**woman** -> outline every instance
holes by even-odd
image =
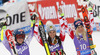
[[[33,27],[32,25],[30,31],[29,35],[27,35],[29,37],[26,37],[26,35],[24,31],[23,29],[17,29],[13,31],[12,32],[15,39],[15,40],[16,44],[15,42],[16,48],[14,49],[18,49],[16,51],[18,55],[30,55],[29,49],[29,45],[33,37],[34,29],[35,24],[34,23],[36,22],[33,21],[32,20],[33,25]],[[8,50],[10,50],[8,51],[12,54],[10,55],[13,55],[13,53],[8,42],[6,38],[6,36],[3,37],[5,37],[3,41],[2,42],[6,48]],[[34,18],[34,14],[33,15],[33,19],[35,19],[37,22],[37,18],[39,18],[35,16]],[[32,17],[30,18],[32,19]],[[35,13],[35,15],[36,15],[36,14]]]
[[[75,30],[75,34],[73,40],[74,38],[74,42],[76,49],[76,50],[79,55],[84,55],[82,54],[86,55],[91,55],[91,49],[90,49],[88,36],[86,30],[84,28],[82,21],[79,19],[74,22]],[[82,53],[82,52],[83,52],[84,53]]]
[[[47,33],[48,35],[48,40],[47,38],[49,45],[48,43],[50,51],[51,55],[58,55],[56,54],[61,55],[65,55],[65,51],[64,53],[63,48],[62,42],[64,41],[65,37],[65,26],[63,20],[63,16],[65,15],[61,14],[61,18],[59,18],[60,26],[60,36],[57,36],[56,33],[56,29],[52,22],[51,21],[47,21],[46,26]],[[35,26],[34,35],[40,44],[43,46],[42,40],[40,36],[39,35],[38,26],[39,28],[39,23],[37,22]]]
[[[32,37],[33,33],[32,35],[33,31],[32,29],[31,32],[27,39],[25,39],[25,35],[26,37],[24,30],[20,29],[16,29],[13,33],[14,38],[15,36],[15,40],[16,44],[15,42],[16,47],[17,48],[15,48],[18,55],[30,55],[29,50],[29,44],[33,36]],[[3,42],[2,42],[6,48],[8,50],[10,50],[8,51],[12,54],[10,55],[13,55],[13,53],[8,42],[6,38],[4,38]]]
[[[74,43],[76,48],[76,51],[77,51],[77,55],[91,55],[91,49],[90,50],[89,39],[88,39],[88,36],[87,33],[83,24],[83,22],[80,19],[78,19],[74,21],[74,26],[75,26],[75,34],[74,31],[70,27],[68,27],[68,24],[65,24],[67,26],[66,29],[68,29],[68,31],[67,31],[69,35],[74,40]],[[67,22],[64,22],[67,23]],[[66,20],[65,20],[66,21]]]
[[[62,43],[64,41],[65,35],[66,34],[63,32],[60,33],[60,36],[57,36],[56,33],[56,29],[54,25],[49,23],[49,24],[45,26],[47,26],[47,30],[46,28],[48,36],[49,48],[52,55],[56,55],[58,52],[59,54],[60,55],[64,54]],[[50,22],[49,20],[47,23]],[[64,33],[64,35],[62,35],[63,33]],[[63,53],[62,54],[62,52],[63,52]]]
[[[31,17],[31,24],[30,33],[26,35],[23,29],[17,29],[12,32],[15,39],[16,44],[15,42],[16,48],[14,49],[18,49],[16,51],[18,55],[30,55],[29,50],[29,45],[33,37],[35,24],[37,21],[39,17],[38,18],[37,11],[35,11]],[[13,53],[8,42],[6,38],[4,38],[4,40],[2,42],[6,48],[11,54],[12,55],[13,55]],[[5,33],[3,34],[5,35]],[[3,36],[5,37],[7,36]],[[35,9],[36,9],[36,8],[35,7]]]

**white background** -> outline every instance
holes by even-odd
[[[44,47],[43,47],[39,44],[35,38],[34,36],[31,42],[29,48],[30,48],[29,52],[30,50],[30,55],[46,55],[46,53]],[[63,44],[64,50],[67,55],[77,55],[76,52],[73,40],[67,35],[69,34],[66,34],[66,36],[65,40]],[[95,45],[96,43],[96,47],[95,50],[96,50],[98,55],[100,55],[100,32],[93,32],[92,36],[93,34],[93,39]],[[0,43],[0,55],[10,55],[9,51],[7,50],[6,49],[2,43]]]

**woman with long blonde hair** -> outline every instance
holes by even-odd
[[[75,31],[74,33],[72,29],[70,32],[70,37],[74,40],[75,48],[76,46],[77,55],[91,55],[91,49],[90,48],[88,36],[83,23],[80,19],[76,19],[74,22]],[[69,32],[69,31],[68,30],[68,32]]]
[[[76,30],[75,33],[77,38],[79,39],[80,37],[78,36],[82,34],[84,40],[87,41],[86,32],[86,31],[83,26],[83,24],[81,25],[79,24],[77,28],[76,26]],[[81,21],[80,19],[75,20],[78,21],[80,20]]]

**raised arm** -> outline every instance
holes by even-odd
[[[60,37],[63,42],[65,38],[65,30],[67,30],[67,32],[72,39],[74,38],[74,33],[72,29],[68,26],[67,20],[61,17],[59,20],[60,22]]]
[[[4,40],[2,42],[3,44],[6,48],[11,54],[12,55],[13,55],[9,44],[6,38],[5,33],[4,36]]]
[[[59,17],[60,29],[60,37],[61,41],[64,41],[65,39],[65,25],[63,21],[63,17],[61,17],[60,19]]]
[[[43,46],[43,43],[39,33],[39,28],[38,30],[39,24],[39,20],[35,25],[34,32],[34,36],[41,45]]]
[[[29,34],[25,40],[25,44],[26,43],[29,45],[33,37],[35,24],[33,24],[33,25],[30,29],[30,33]]]
[[[74,31],[71,29],[72,28],[68,26],[67,20],[64,20],[65,22],[64,21],[65,25],[65,30],[66,28],[68,35],[72,38],[70,39],[74,39]]]
[[[67,21],[64,17],[64,12],[63,14],[61,9],[58,11],[61,16],[59,19],[60,25],[60,37],[63,42],[65,38],[65,30],[67,30],[67,32],[72,39],[74,38],[74,34],[73,30],[69,27]]]

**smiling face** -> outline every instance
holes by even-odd
[[[54,38],[56,35],[56,31],[52,31],[54,30],[51,31],[48,33],[51,38]]]
[[[84,29],[85,28],[81,25],[77,27],[77,29],[79,33],[83,33]]]
[[[23,38],[18,38],[17,41],[19,44],[22,44],[24,40]]]
[[[22,44],[24,42],[25,36],[26,35],[22,34],[20,35],[16,35],[16,41],[20,44]]]

